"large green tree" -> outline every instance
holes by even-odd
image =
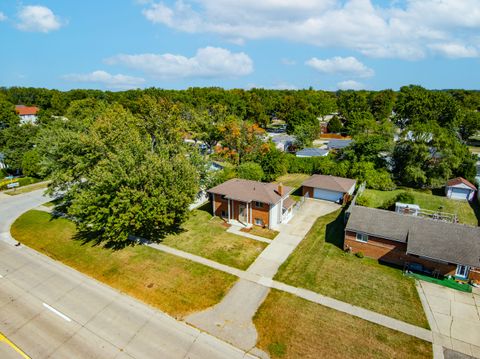
[[[198,175],[185,152],[180,147],[175,151],[165,144],[166,140],[156,131],[156,143],[152,147],[152,135],[147,131],[144,120],[134,116],[117,104],[109,107],[89,126],[79,131],[66,123],[60,123],[42,131],[39,152],[44,158],[44,163],[49,169],[53,180],[50,191],[64,193],[68,213],[76,222],[81,233],[86,234],[100,242],[104,241],[111,245],[123,246],[132,235],[156,241],[178,228],[188,215],[188,207],[198,190]],[[59,136],[59,141],[44,142]],[[166,135],[171,136],[172,128]],[[62,149],[55,148],[61,143]]]

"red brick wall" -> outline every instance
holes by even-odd
[[[456,270],[456,265],[440,263],[411,255],[406,254],[406,243],[392,241],[381,238],[370,236],[367,243],[360,242],[356,240],[356,234],[353,232],[346,231],[345,235],[344,248],[350,247],[353,253],[362,252],[365,256],[402,266],[406,262],[423,264],[422,265],[426,268],[439,271],[440,274],[445,275],[454,275]]]
[[[261,218],[263,221],[265,226],[269,227],[269,211],[270,207],[269,204],[262,203],[262,207],[256,208],[254,202],[249,204],[249,213],[252,207],[251,214],[253,215],[249,218],[251,223],[254,224],[254,218]],[[228,200],[222,199],[220,195],[216,194],[213,200],[213,205],[215,216],[221,217],[221,212],[224,211],[228,214]],[[230,218],[238,221],[239,209],[239,205],[247,205],[243,202],[231,200],[231,208]]]
[[[314,194],[314,189],[313,187],[303,186],[302,187],[302,194],[303,196],[307,196],[307,193],[309,198],[313,198]]]
[[[222,211],[226,211],[225,212],[228,216],[228,202],[227,200],[223,200],[220,195],[216,194],[215,193],[213,200],[213,205],[215,216],[222,217],[221,215]]]
[[[255,218],[259,218],[263,220],[264,225],[269,228],[269,215],[270,205],[265,203],[262,203],[262,207],[256,207],[254,202],[251,203],[252,209],[252,214],[251,223],[255,225]]]

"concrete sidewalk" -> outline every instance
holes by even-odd
[[[417,289],[428,320],[433,333],[434,350],[436,345],[437,346],[465,354],[476,358],[480,358],[480,292],[466,293],[424,281],[417,281]],[[437,349],[438,354],[436,357],[441,358],[443,349]]]

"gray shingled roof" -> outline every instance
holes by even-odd
[[[326,156],[329,152],[328,150],[316,148],[305,148],[301,150],[297,152],[296,151],[296,156],[313,157],[317,157]]]
[[[412,220],[414,217],[401,214],[395,212],[359,206],[352,206],[349,218],[346,226],[346,230],[363,233],[379,237],[406,243],[409,230],[412,224]]]
[[[347,140],[333,139],[329,141],[327,145],[329,149],[342,149],[348,146],[354,141],[350,140]]]
[[[451,263],[480,267],[480,228],[460,224],[456,224],[426,219],[422,219],[414,222],[409,232],[407,248],[407,253],[418,255],[424,257],[440,260]]]
[[[363,233],[379,237],[407,243],[407,253],[445,262],[480,267],[480,227],[475,227],[401,214],[395,212],[359,206],[352,206],[349,219],[346,226],[346,230]]]
[[[207,191],[209,193],[223,195],[228,199],[236,200],[248,203],[254,201],[271,204],[276,204],[282,197],[278,192],[279,183],[264,183],[256,181],[240,179],[231,179]],[[293,188],[287,186],[283,186],[283,198],[287,197]]]
[[[340,192],[346,193],[356,184],[356,180],[341,177],[322,175],[313,175],[302,183],[303,186],[318,188],[323,189]]]

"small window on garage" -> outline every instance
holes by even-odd
[[[368,242],[368,235],[367,235],[363,233],[356,233],[356,240],[360,242],[364,242],[364,243]]]
[[[255,224],[259,226],[263,226],[264,224],[263,220],[260,218],[255,218]]]

